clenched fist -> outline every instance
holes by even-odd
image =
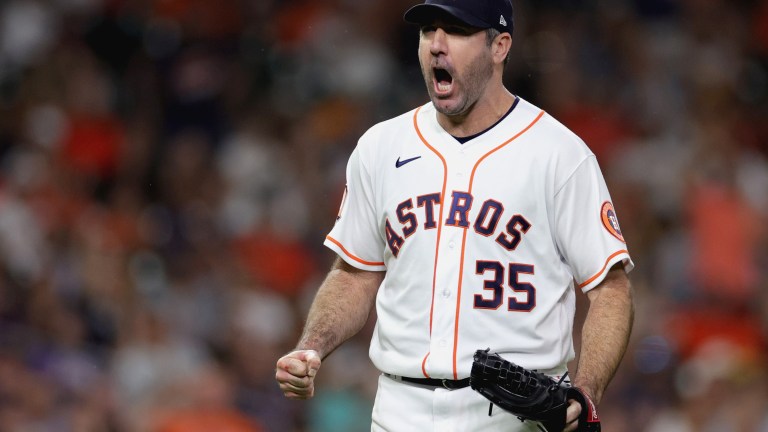
[[[321,359],[318,353],[313,350],[299,350],[286,354],[277,361],[275,377],[281,389],[286,397],[292,399],[308,399],[314,396],[314,378],[321,365]]]

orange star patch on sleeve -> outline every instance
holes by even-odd
[[[626,243],[621,231],[617,216],[612,203],[609,200],[603,203],[601,210],[601,219],[604,226],[608,232],[622,242]]]

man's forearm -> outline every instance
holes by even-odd
[[[371,310],[374,304],[377,290],[384,276],[384,272],[371,272],[358,270],[350,266],[341,259],[337,259],[318,291],[310,309],[304,330],[296,348],[300,350],[316,350],[323,359],[345,341],[359,331],[366,323]]]
[[[576,375],[573,384],[584,389],[598,404],[607,386],[614,375],[625,352],[632,326],[634,315],[633,295],[630,283],[623,269],[619,266],[611,270],[604,281],[597,287],[587,293],[590,304],[582,332],[582,342]]]

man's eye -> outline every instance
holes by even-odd
[[[464,27],[453,26],[449,26],[444,29],[446,33],[463,35],[468,33],[467,29],[463,28]]]
[[[421,32],[424,33],[428,33],[433,32],[437,29],[436,28],[435,26],[424,26],[421,28]]]

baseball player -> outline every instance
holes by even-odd
[[[512,43],[513,11],[510,0],[429,0],[406,11],[404,20],[421,26],[418,55],[431,102],[374,126],[363,135],[349,159],[345,194],[337,221],[324,243],[339,256],[317,293],[297,348],[277,361],[276,379],[287,398],[305,399],[314,396],[314,379],[325,357],[361,329],[375,304],[378,318],[369,350],[373,363],[382,372],[372,415],[372,431],[538,431],[537,425],[499,409],[489,411],[489,402],[467,385],[474,351],[488,348],[518,365],[561,378],[574,354],[572,336],[576,290],[585,292],[590,304],[584,328],[578,369],[571,379],[598,404],[625,351],[633,315],[631,288],[626,273],[633,267],[611,199],[594,155],[579,138],[541,109],[507,91],[501,78]],[[566,431],[576,430],[580,405],[569,404]]]

